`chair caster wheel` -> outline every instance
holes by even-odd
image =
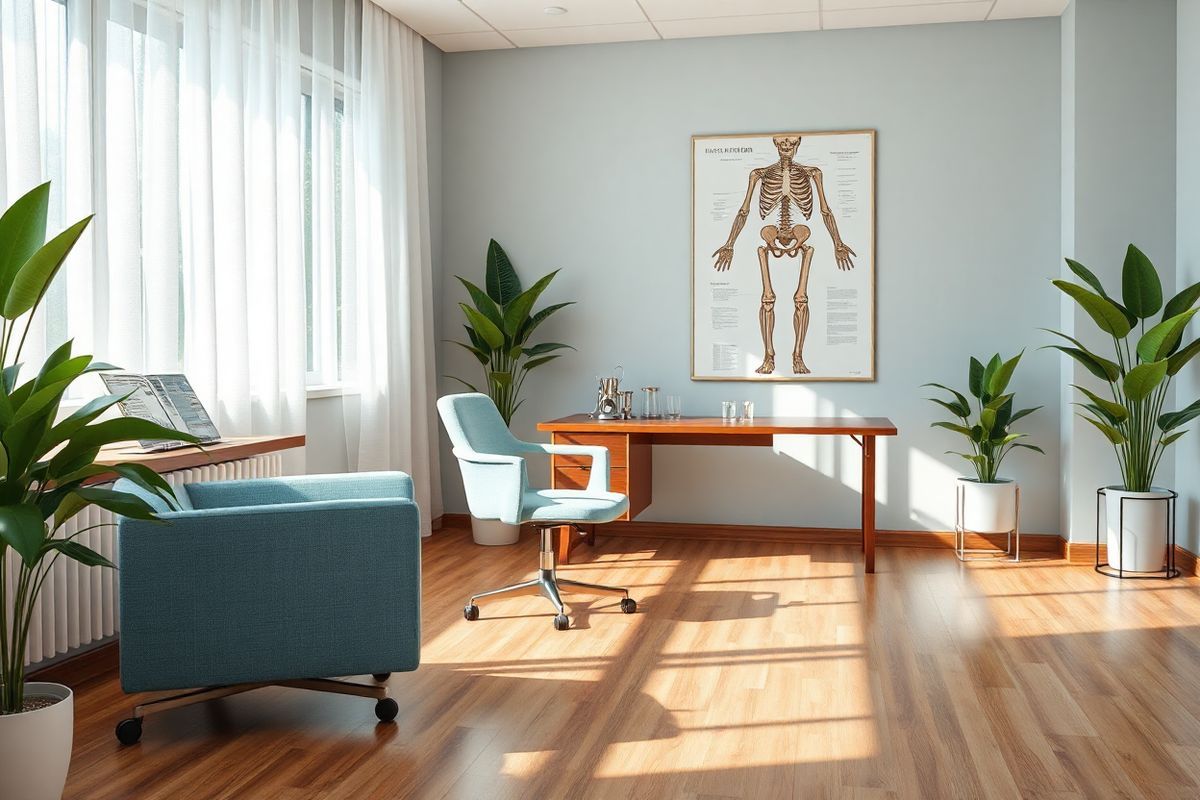
[[[564,631],[569,629],[570,625],[570,620],[566,614],[559,614],[554,617],[553,624],[555,629],[559,631]]]
[[[375,681],[380,682],[386,682],[390,677],[392,673],[388,672],[386,673],[373,673],[372,676]]]
[[[132,745],[138,743],[142,735],[143,729],[142,720],[139,718],[127,718],[118,723],[115,730],[116,736],[122,745]]]
[[[469,621],[476,621],[479,617],[479,607],[472,603],[465,606],[463,611],[465,619]]]
[[[631,598],[623,598],[620,603],[621,611],[626,614],[634,614],[637,610],[637,602]]]
[[[397,701],[392,698],[383,698],[377,701],[375,708],[375,713],[380,722],[392,722],[397,717],[399,709]]]

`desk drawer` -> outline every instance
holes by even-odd
[[[554,444],[569,444],[606,447],[609,451],[610,467],[618,467],[625,468],[628,464],[628,436],[624,434],[562,433],[556,433],[553,438]],[[574,456],[554,455],[555,464],[589,466],[591,462],[590,456]]]
[[[553,489],[586,489],[591,473],[590,467],[567,464],[563,464],[559,462],[560,457],[556,456],[553,471]],[[610,469],[609,480],[609,491],[628,494],[628,479],[627,470],[623,467]]]

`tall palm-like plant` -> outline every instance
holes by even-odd
[[[49,184],[42,184],[16,201],[0,218],[0,415],[0,714],[20,713],[24,705],[24,660],[35,603],[57,557],[67,557],[88,566],[112,567],[110,560],[75,540],[85,529],[70,536],[59,535],[63,524],[89,505],[138,519],[155,519],[153,508],[137,495],[89,484],[102,474],[119,474],[175,508],[174,496],[165,480],[145,466],[130,463],[109,467],[95,464],[102,445],[136,439],[173,439],[196,442],[194,437],[135,417],[96,420],[128,395],[99,396],[60,420],[60,408],[65,391],[83,374],[115,367],[93,360],[91,355],[74,355],[69,341],[51,353],[34,376],[22,381],[21,353],[30,329],[31,321],[56,274],[92,218],[83,218],[46,242]],[[8,565],[11,560],[16,562],[12,577]],[[2,602],[11,595],[12,605]]]
[[[1093,375],[1108,385],[1108,398],[1083,386],[1075,386],[1082,396],[1079,415],[1097,428],[1112,445],[1121,471],[1126,492],[1149,492],[1164,451],[1187,432],[1180,428],[1200,415],[1200,400],[1179,410],[1163,412],[1172,380],[1200,351],[1200,339],[1183,345],[1184,330],[1198,310],[1195,306],[1200,297],[1200,282],[1184,289],[1164,304],[1161,280],[1151,260],[1131,243],[1123,263],[1121,303],[1109,295],[1098,278],[1081,263],[1067,258],[1068,266],[1087,286],[1059,279],[1052,283],[1074,300],[1112,340],[1115,360],[1098,355],[1072,336],[1056,331],[1048,331],[1066,340],[1070,345],[1050,345],[1084,366]],[[1160,320],[1147,328],[1147,322],[1161,312]]]
[[[557,274],[558,269],[543,277],[527,290],[522,290],[521,282],[503,248],[493,238],[488,247],[484,290],[460,276],[456,276],[468,291],[472,304],[459,303],[466,318],[467,342],[453,342],[472,354],[482,364],[485,379],[484,390],[494,401],[505,423],[509,424],[523,401],[520,396],[528,372],[560,357],[553,351],[573,348],[569,345],[553,342],[529,344],[529,337],[539,325],[557,311],[574,303],[568,302],[549,305],[534,313],[535,303]],[[466,380],[452,376],[472,391],[481,391]]]

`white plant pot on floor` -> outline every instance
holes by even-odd
[[[60,684],[30,682],[25,685],[25,698],[44,696],[58,698],[57,702],[43,708],[12,715],[0,715],[0,797],[24,800],[61,800],[71,758],[73,734],[73,694],[69,688]]]
[[[978,533],[1006,533],[1017,529],[1017,484],[1011,480],[1000,480],[995,482],[985,483],[973,478],[959,477],[957,490],[960,492],[961,526],[964,531]]]
[[[1107,562],[1113,569],[1136,572],[1152,572],[1162,570],[1166,559],[1169,518],[1169,490],[1155,487],[1145,492],[1131,492],[1116,486],[1105,487],[1105,528],[1107,536]],[[1122,505],[1124,509],[1123,523],[1125,534],[1121,535]]]
[[[510,545],[518,542],[521,526],[505,523],[499,520],[485,520],[472,517],[471,522],[473,539],[476,544],[490,546]]]

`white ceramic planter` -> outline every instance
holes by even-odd
[[[520,531],[520,526],[506,523],[496,520],[484,520],[471,517],[472,536],[477,545],[494,546],[510,545],[518,542]]]
[[[1105,487],[1105,528],[1107,536],[1107,561],[1113,569],[1137,572],[1150,572],[1162,570],[1165,562],[1169,519],[1167,498],[1171,495],[1168,490],[1156,487],[1146,492],[1129,492],[1120,487]],[[1124,498],[1124,530],[1123,541],[1121,534],[1121,520],[1122,498]]]
[[[61,800],[71,758],[73,735],[73,694],[69,688],[58,684],[30,682],[25,685],[25,696],[51,696],[59,698],[58,702],[41,709],[14,715],[0,715],[0,797],[24,800]]]
[[[961,526],[964,531],[979,533],[1005,533],[1017,529],[1017,484],[1011,480],[1002,480],[991,483],[982,483],[974,478],[959,477],[957,490],[961,493]]]

